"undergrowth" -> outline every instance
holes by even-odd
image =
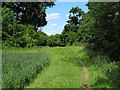
[[[92,88],[120,88],[120,72],[119,74],[120,70],[120,62],[116,62],[116,61],[110,59],[108,56],[101,52],[94,52],[93,50],[87,49],[84,47],[83,49],[78,51],[79,55],[81,59],[87,67],[90,74],[89,76],[90,78],[89,83],[90,83]]]

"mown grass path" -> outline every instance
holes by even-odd
[[[51,61],[50,66],[49,66],[41,72],[38,76],[27,88],[82,88],[84,86],[82,72],[82,67],[77,63],[76,58],[78,57],[75,52],[74,54],[73,52],[70,48],[66,47],[62,48],[63,47],[55,47],[51,48],[47,47],[49,48],[44,48],[40,51],[46,52],[49,56],[50,54]]]
[[[78,53],[79,52],[72,49],[74,48],[68,47],[75,53],[76,53],[77,56],[78,54],[78,58],[80,63],[82,67],[82,74],[83,82],[82,80],[83,86],[83,88],[91,88],[91,86],[89,82],[89,74],[88,69],[84,63],[81,59],[80,57],[82,56]],[[79,49],[78,48],[78,50],[79,50]]]

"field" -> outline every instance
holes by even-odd
[[[3,75],[3,82],[2,87],[5,88],[21,88],[28,84],[29,84],[30,81],[32,81],[32,79],[36,77],[38,73],[42,72],[41,71],[44,67],[49,65],[50,61],[48,55],[44,54],[46,53],[37,52],[39,51],[34,52],[33,50],[33,52],[29,51],[25,52],[21,51],[3,51],[2,69]]]
[[[100,53],[93,52],[92,50],[88,50],[83,46],[69,46],[67,47],[52,47],[32,48],[16,48],[4,49],[3,52],[3,88],[53,88],[119,88],[120,86],[119,76],[120,76],[119,71],[120,73],[120,63],[116,62],[111,62],[109,58],[105,55],[103,55]]]

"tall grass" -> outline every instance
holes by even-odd
[[[120,62],[116,62],[116,61],[110,59],[108,56],[101,52],[94,52],[93,50],[87,49],[84,47],[83,46],[82,50],[78,50],[78,53],[81,59],[87,67],[90,74],[89,78],[90,77],[89,83],[91,84],[91,87],[96,88],[120,88]]]
[[[119,73],[120,71],[119,62],[111,61],[110,60],[107,56],[99,55],[96,57],[92,58],[91,62],[89,62],[89,66],[88,64],[89,70],[91,73],[90,78],[91,76],[90,80],[91,78],[91,85],[92,83],[93,87],[98,88],[120,88],[120,73]]]
[[[48,56],[48,55],[38,52],[23,52],[25,53],[21,52],[8,52],[4,51],[3,54],[2,66],[3,80],[2,87],[5,88],[22,88],[26,85],[29,84],[32,79],[35,78],[38,73],[41,72],[41,71],[44,67],[49,65],[50,60]]]

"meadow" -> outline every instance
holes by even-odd
[[[14,48],[4,49],[3,52],[3,62],[2,60],[3,66],[3,88],[119,88],[120,86],[119,76],[120,76],[119,71],[120,73],[120,64],[119,62],[111,61],[109,57],[99,52],[95,52],[89,49],[86,49],[85,46],[81,45],[82,46],[76,46],[58,47],[54,47],[26,48]]]

